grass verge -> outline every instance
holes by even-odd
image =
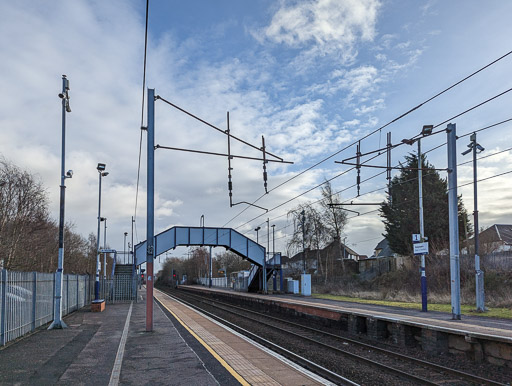
[[[339,295],[319,294],[311,294],[314,298],[334,300],[377,305],[391,306],[404,308],[421,310],[421,303],[413,302],[400,302],[396,301],[374,300],[344,296]],[[461,305],[461,315],[470,315],[484,317],[490,317],[512,319],[512,309],[506,308],[489,308],[488,312],[482,313],[476,312],[474,305]],[[437,311],[451,313],[451,304],[428,304],[428,311]]]

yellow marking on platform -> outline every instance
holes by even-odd
[[[240,383],[245,386],[250,386],[250,384],[226,362],[223,358],[219,356],[215,350],[214,350],[201,338],[182,321],[173,311],[162,302],[159,303],[168,310],[173,316],[192,336],[210,352],[214,358],[218,360],[221,365]]]

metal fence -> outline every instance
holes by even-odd
[[[215,287],[228,287],[228,281],[227,277],[219,277],[217,278],[212,278],[212,286]],[[209,284],[209,278],[206,278],[202,277],[204,278],[199,278],[198,281],[201,285],[208,286]]]
[[[0,272],[0,345],[4,345],[8,342],[36,329],[54,319],[54,300],[55,274],[31,272],[11,272],[4,269]],[[62,315],[65,315],[73,311],[77,310],[90,303],[91,297],[91,287],[88,275],[64,275],[63,282]]]
[[[107,304],[121,303],[126,302],[137,301],[137,294],[138,289],[137,285],[138,279],[136,276],[128,275],[116,275],[111,279],[100,279],[100,299],[104,299]]]

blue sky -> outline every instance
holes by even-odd
[[[512,2],[506,1],[345,1],[199,1],[177,2],[150,0],[147,83],[156,93],[221,128],[226,128],[226,111],[230,111],[232,133],[259,146],[263,134],[270,151],[296,163],[291,166],[269,164],[269,189],[391,120],[510,50]],[[0,151],[3,156],[39,175],[48,188],[53,215],[57,219],[60,154],[60,76],[65,73],[69,76],[72,113],[68,115],[67,167],[76,173],[67,183],[66,216],[84,236],[96,230],[97,202],[97,162],[105,162],[110,173],[103,183],[103,215],[109,219],[109,242],[120,250],[134,210],[140,125],[145,1],[26,1],[0,3],[0,76],[3,92],[0,108]],[[241,207],[229,208],[226,159],[157,150],[156,228],[160,231],[174,225],[198,225],[202,213],[208,226],[221,226],[240,212]],[[386,132],[391,130],[394,143],[417,134],[424,124],[437,124],[511,87],[512,55],[362,142],[363,153],[385,144]],[[225,152],[226,138],[158,101],[156,142],[162,145]],[[355,154],[354,146],[262,198],[257,204],[270,209],[347,168],[333,162]],[[512,222],[510,203],[510,174],[479,184],[481,226]],[[248,223],[262,211],[252,207],[227,224],[254,237],[253,229],[269,217],[276,226],[276,247],[283,252],[291,229],[285,214],[299,203],[318,198],[318,189]],[[370,255],[384,229],[377,213],[351,219],[345,228],[346,243],[358,252]],[[461,134],[510,118],[511,95],[506,95],[454,120]],[[234,201],[253,201],[263,193],[261,162],[233,161]],[[509,124],[480,133],[478,138],[488,155],[508,148],[512,142]],[[510,170],[512,155],[508,151],[479,162],[479,175],[485,178]],[[144,240],[145,202],[144,150],[137,220],[137,240]],[[386,186],[385,174],[361,185],[361,194]],[[345,189],[355,182],[354,171],[332,181],[335,190]],[[446,147],[429,153],[429,160],[438,167],[446,167]],[[460,188],[468,211],[472,211],[472,186]],[[442,134],[424,140],[425,151],[446,141]],[[459,168],[459,183],[471,181],[471,166]],[[382,190],[358,198],[370,202],[383,200]],[[257,152],[236,144],[233,153],[257,156]],[[400,147],[392,154],[395,163],[413,148]],[[343,191],[342,198],[351,199],[357,194],[354,188]],[[376,173],[371,169],[362,169],[363,180]],[[461,153],[469,141],[466,137],[457,143]],[[385,165],[385,156],[374,161]]]

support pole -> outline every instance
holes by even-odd
[[[418,170],[419,192],[419,210],[420,232],[421,242],[425,242],[424,235],[424,220],[423,205],[422,182],[422,166],[423,168],[421,149],[421,139],[418,139]],[[425,255],[421,255],[420,272],[421,270],[421,285],[422,307],[422,312],[427,312],[427,286],[426,269]]]
[[[149,332],[153,331],[153,293],[154,249],[154,131],[155,95],[154,97],[155,89],[148,89],[148,100],[147,111],[148,115],[147,120],[148,127],[147,128],[147,233],[147,250],[146,273],[147,277],[146,286],[147,290],[146,303],[146,331]]]
[[[68,95],[69,85],[66,75],[62,75],[62,94],[58,95],[62,98],[62,134],[61,157],[61,173],[60,196],[59,236],[58,265],[55,278],[54,319],[48,329],[67,328],[67,326],[62,319],[62,297],[63,275],[64,249],[64,237],[65,215],[65,181],[66,177],[65,170],[65,144],[66,122],[66,111],[71,111],[69,107],[69,99]]]
[[[106,258],[107,254],[105,253],[103,253],[103,279],[106,280],[107,278],[107,260]],[[106,234],[107,230],[107,218],[104,218],[105,223],[104,230],[104,249],[107,249],[107,238]]]
[[[303,255],[303,274],[306,274],[306,265],[305,246],[305,210],[302,210],[301,214],[302,218],[302,237]]]
[[[476,132],[471,135],[473,155],[473,168],[474,190],[474,224],[475,232],[474,236],[475,250],[475,272],[476,294],[476,307],[478,312],[485,312],[485,303],[484,280],[484,273],[481,269],[480,265],[479,246],[479,226],[478,217],[477,182],[477,151],[478,145],[476,139]]]
[[[451,297],[452,315],[452,319],[457,320],[461,320],[460,297],[460,273],[459,250],[458,215],[457,179],[456,142],[456,124],[448,124],[447,129],[448,169],[448,197],[449,219],[450,258]]]
[[[263,277],[263,290],[266,295],[268,293],[267,288],[267,260],[270,249],[270,233],[269,218],[267,218],[267,248],[264,255]]]
[[[98,212],[98,218],[97,241],[97,259],[96,264],[95,287],[95,300],[98,301],[100,296],[99,292],[100,288],[99,278],[100,276],[100,237],[101,203],[101,189],[102,177],[102,173],[100,170],[98,174],[99,176],[99,189]]]
[[[209,249],[209,288],[213,287],[212,286],[212,246],[210,246]]]

